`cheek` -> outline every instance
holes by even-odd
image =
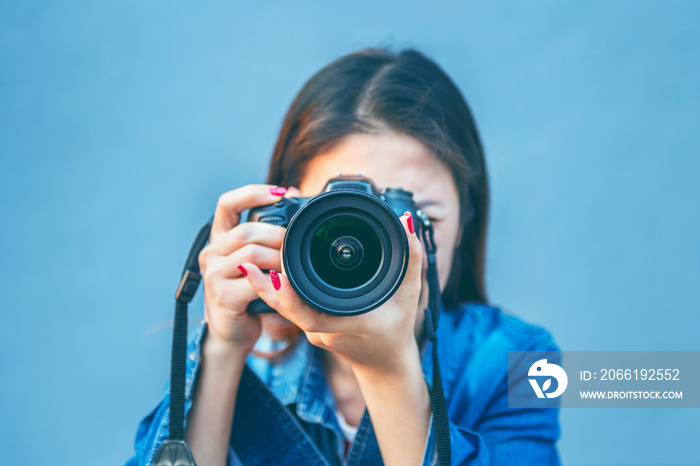
[[[438,251],[438,268],[440,287],[441,291],[445,291],[444,290],[448,281],[453,259],[452,251],[447,251],[443,249]]]
[[[438,249],[437,254],[438,273],[439,277],[441,291],[444,291],[446,285],[448,280],[452,265],[454,254],[456,235],[450,231],[446,231],[442,228],[436,228],[434,232],[436,245]],[[424,262],[424,266],[427,267],[427,257]]]

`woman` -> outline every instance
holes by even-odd
[[[315,196],[335,174],[364,174],[381,190],[395,186],[413,192],[417,206],[429,216],[434,228],[442,304],[437,340],[449,418],[452,464],[559,464],[555,443],[559,436],[558,409],[509,409],[507,402],[507,351],[558,350],[549,332],[488,306],[484,284],[484,260],[489,193],[483,149],[467,103],[451,80],[435,63],[413,49],[395,55],[379,49],[367,49],[345,56],[322,69],[303,87],[286,115],[270,166],[268,185],[250,185],[222,194],[216,209],[209,243],[199,256],[204,286],[206,322],[190,344],[187,375],[185,437],[199,465],[218,464],[432,464],[437,458],[429,391],[432,360],[423,329],[424,310],[427,306],[426,261],[409,212],[400,218],[408,239],[410,257],[407,274],[394,296],[374,311],[349,318],[326,315],[307,306],[296,294],[281,269],[280,254],[285,228],[262,223],[238,223],[243,210],[276,202],[283,196]],[[167,439],[168,391],[162,402],[142,421],[137,434],[135,463],[150,464],[159,445]],[[259,317],[245,312],[250,301],[260,297],[279,313]],[[265,354],[253,348],[264,330],[274,343]]]

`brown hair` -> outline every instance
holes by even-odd
[[[413,136],[427,146],[452,173],[459,192],[461,240],[455,252],[449,278],[442,296],[446,310],[468,301],[487,302],[484,279],[485,249],[489,202],[489,188],[482,144],[468,104],[455,84],[437,64],[416,50],[406,49],[397,54],[378,48],[368,48],[347,55],[331,63],[312,76],[296,96],[286,115],[275,146],[267,178],[268,183],[283,186],[299,186],[306,166],[316,155],[328,150],[345,136],[355,133],[371,133],[389,130]]]

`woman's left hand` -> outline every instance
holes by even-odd
[[[409,264],[402,283],[393,296],[384,304],[368,313],[352,316],[335,316],[321,312],[307,305],[297,294],[284,274],[273,271],[267,276],[251,262],[242,264],[248,272],[247,278],[253,288],[266,303],[280,314],[304,331],[310,343],[329,351],[348,361],[352,366],[381,371],[385,373],[400,370],[408,357],[415,357],[417,346],[414,330],[421,292],[423,247],[413,227],[411,214],[407,212],[399,218],[407,236],[409,248]]]

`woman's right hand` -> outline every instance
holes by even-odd
[[[261,322],[259,316],[246,313],[247,305],[258,296],[244,276],[238,265],[247,262],[255,264],[261,269],[271,269],[280,270],[280,251],[286,231],[284,227],[258,222],[240,222],[241,213],[246,209],[278,202],[282,197],[300,196],[296,188],[285,189],[271,185],[248,185],[225,193],[218,200],[208,244],[198,256],[204,287],[204,303],[205,318],[208,325],[207,344],[215,344],[224,349],[247,355],[261,334]]]

